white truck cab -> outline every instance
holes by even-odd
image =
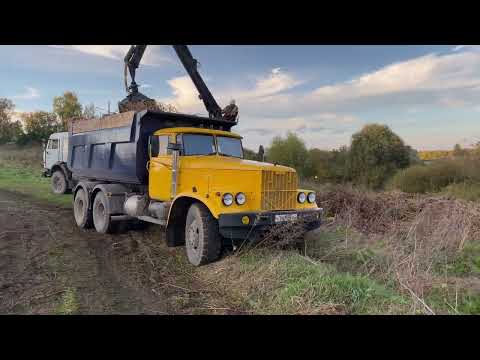
[[[44,145],[43,158],[43,176],[52,178],[52,191],[57,194],[63,194],[72,189],[74,185],[71,178],[71,173],[67,166],[69,132],[60,132],[51,134],[46,145]]]

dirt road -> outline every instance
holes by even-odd
[[[215,287],[205,283],[195,275],[195,269],[188,265],[181,248],[169,249],[164,244],[161,230],[154,226],[145,229],[125,228],[112,235],[99,235],[94,230],[82,231],[75,226],[71,210],[34,201],[21,195],[0,190],[0,314],[181,314],[204,313],[230,313],[229,300]]]

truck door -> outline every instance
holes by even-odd
[[[150,137],[149,150],[150,155],[149,166],[149,192],[150,198],[161,201],[167,201],[171,199],[172,166],[172,153],[167,149],[169,141],[169,135],[161,135],[159,136],[155,135]]]
[[[65,135],[61,138],[61,147],[62,149],[59,160],[66,163],[68,158],[68,135],[69,134]]]
[[[45,168],[50,169],[51,169],[54,164],[59,160],[59,151],[60,153],[59,144],[59,139],[54,139],[50,138],[48,142],[45,152]]]

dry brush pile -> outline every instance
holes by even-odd
[[[453,200],[443,197],[430,197],[404,194],[399,192],[383,193],[372,193],[344,187],[337,187],[319,195],[318,201],[325,210],[327,218],[326,230],[340,227],[345,230],[345,239],[337,243],[337,248],[371,248],[378,249],[376,261],[364,261],[369,274],[374,273],[385,280],[393,279],[398,287],[412,297],[416,305],[420,304],[427,313],[435,313],[424,300],[432,289],[439,286],[448,289],[456,279],[447,275],[447,271],[443,271],[462,251],[468,245],[478,243],[480,239],[480,204],[472,202]]]

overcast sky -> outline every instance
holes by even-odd
[[[283,135],[290,130],[301,136],[309,147],[329,149],[349,144],[351,135],[364,125],[373,122],[387,124],[410,145],[417,149],[451,149],[456,142],[465,146],[480,140],[480,46],[449,45],[445,46],[190,46],[191,51],[201,64],[200,71],[220,105],[225,106],[231,98],[235,99],[240,109],[240,124],[233,130],[244,136],[244,145],[256,150],[260,144],[268,146],[274,135]],[[129,46],[111,45],[37,46],[0,46],[0,97],[7,97],[15,103],[18,111],[51,110],[53,97],[69,90],[76,92],[82,104],[92,103],[106,110],[108,100],[116,112],[118,102],[126,95],[123,86],[123,57]],[[150,97],[176,105],[181,112],[202,114],[206,113],[193,85],[170,46],[150,45],[137,72],[137,82],[142,85],[140,91]]]

